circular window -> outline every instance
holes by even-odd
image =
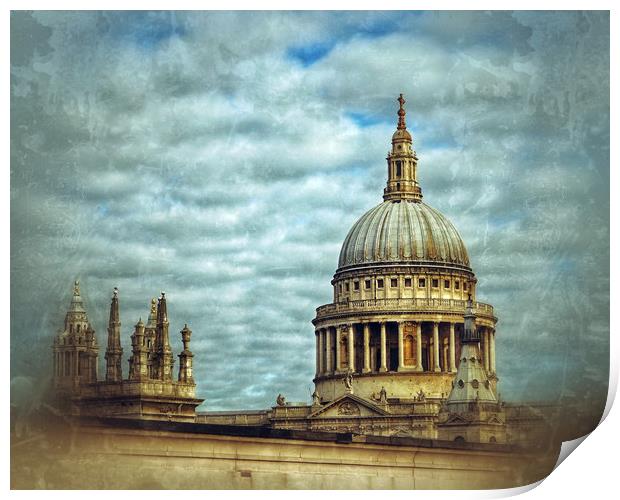
[[[463,388],[464,386],[464,381],[461,379],[459,379],[458,384],[460,388]]]
[[[478,380],[474,379],[472,382],[472,386],[474,389],[478,389],[479,388],[479,384]]]

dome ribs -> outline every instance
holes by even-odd
[[[364,250],[363,246],[369,229],[365,228],[366,224],[359,224],[359,228],[354,237],[352,237],[352,241],[354,241],[352,252],[353,254],[353,262],[364,262]],[[369,213],[368,211],[363,217],[365,222]],[[360,253],[360,238],[362,241],[362,247]],[[374,209],[370,211],[371,213]]]
[[[386,241],[386,248],[385,257],[387,261],[398,260],[399,232],[400,208],[401,203],[397,203],[396,209],[393,208],[389,210],[388,233]]]
[[[420,218],[421,204],[415,203],[411,207],[415,216],[414,218],[417,229],[418,230],[412,229],[414,237],[411,239],[416,242],[416,246],[415,251],[412,255],[413,259],[423,260],[425,254],[424,252],[425,246],[424,229],[421,223]]]
[[[450,258],[452,262],[457,262],[469,266],[469,258],[464,244],[453,224],[439,212],[431,207],[428,207],[434,214],[437,219],[442,221],[442,229],[445,236],[445,240],[449,248],[450,252],[449,258]]]
[[[450,262],[454,262],[453,254],[451,251],[450,238],[447,233],[445,219],[440,216],[438,212],[430,207],[428,207],[435,225],[437,231],[434,231],[434,235],[438,243],[438,259],[444,260]]]
[[[409,202],[403,203],[404,218],[407,220],[403,223],[409,228],[409,231],[404,231],[403,234],[406,238],[409,244],[404,244],[402,248],[402,253],[401,257],[403,260],[409,258],[413,258],[415,254],[415,244],[413,238],[415,234],[413,230],[411,216],[411,205]]]
[[[381,225],[379,222],[385,215],[386,210],[382,203],[373,212],[368,223],[370,227],[365,239],[364,248],[365,255],[364,256],[364,261],[366,262],[375,260],[375,256],[377,252],[377,248],[380,232],[379,230]]]
[[[345,239],[339,258],[339,269],[354,265],[387,262],[434,262],[469,267],[469,259],[465,246],[456,229],[440,212],[423,203],[403,200],[399,202],[386,201],[365,213],[353,226]]]
[[[436,260],[437,251],[436,250],[434,238],[433,229],[428,216],[424,210],[420,210],[419,214],[423,228],[422,232],[424,236],[425,250],[426,250],[425,255],[428,260]]]
[[[339,267],[342,267],[347,262],[351,260],[347,255],[349,247],[349,243],[351,236],[355,229],[357,225],[354,225],[349,232],[345,238],[339,257]]]
[[[381,261],[383,257],[382,248],[385,245],[382,243],[384,239],[383,235],[386,231],[386,224],[385,222],[389,215],[390,210],[389,209],[390,207],[384,203],[385,207],[382,211],[381,221],[377,229],[377,236],[375,241],[374,254],[371,261]]]

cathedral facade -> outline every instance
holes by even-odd
[[[186,326],[180,331],[184,349],[180,354],[178,375],[175,380],[173,370],[174,360],[169,340],[169,325],[165,293],[158,299],[153,298],[147,323],[138,321],[131,336],[132,349],[127,377],[123,379],[120,310],[118,289],[114,288],[110,306],[105,356],[106,366],[103,381],[98,378],[98,344],[95,332],[90,323],[80,292],[79,282],[75,281],[70,305],[65,317],[64,328],[56,335],[53,345],[53,384],[57,401],[68,414],[84,416],[110,416],[158,420],[195,421],[195,408],[203,401],[195,396],[196,385],[193,376],[193,354],[189,348],[192,331]]]
[[[469,296],[473,299],[477,326],[481,334],[483,363],[495,390],[497,379],[495,373],[495,327],[497,322],[492,305],[475,301],[477,280],[471,266],[465,245],[454,226],[445,216],[422,201],[422,191],[417,179],[418,159],[405,121],[404,98],[399,97],[398,123],[387,157],[387,182],[381,203],[364,214],[353,226],[346,237],[341,250],[337,270],[332,281],[334,301],[318,308],[314,320],[316,340],[316,388],[323,401],[331,401],[343,394],[342,374],[348,371],[354,372],[353,388],[364,395],[379,394],[383,387],[391,398],[410,399],[420,391],[430,400],[444,399],[450,391],[459,360],[466,302]]]
[[[346,236],[332,282],[333,302],[317,308],[314,320],[316,369],[312,402],[291,404],[280,394],[272,408],[261,411],[195,412],[202,400],[196,398],[192,369],[193,355],[189,349],[191,330],[186,326],[181,332],[184,349],[179,355],[178,378],[173,377],[174,360],[169,341],[166,297],[163,292],[158,300],[153,299],[146,325],[139,319],[131,338],[132,350],[127,378],[123,378],[118,289],[114,289],[111,301],[107,339],[105,380],[97,379],[98,345],[76,283],[63,329],[54,341],[54,385],[59,397],[73,414],[263,427],[271,429],[330,432],[490,443],[512,443],[533,440],[544,430],[542,415],[531,407],[506,405],[498,399],[495,353],[496,319],[492,305],[476,301],[477,281],[464,243],[455,227],[444,215],[422,201],[422,189],[417,179],[418,159],[406,124],[405,99],[399,95],[398,121],[387,157],[387,182],[381,203],[361,216]]]
[[[497,318],[492,305],[476,301],[477,279],[471,265],[465,244],[453,224],[442,214],[422,201],[422,190],[417,178],[418,160],[406,122],[405,101],[401,93],[399,98],[398,121],[387,156],[387,184],[383,191],[383,202],[366,212],[351,228],[342,245],[337,269],[332,280],[333,302],[318,307],[314,318],[316,371],[314,381],[315,389],[311,405],[287,403],[281,394],[271,409],[260,412],[208,412],[197,415],[198,422],[270,426],[274,428],[351,433],[365,435],[412,437],[456,441],[504,443],[531,440],[542,431],[542,416],[536,409],[524,406],[507,405],[498,399],[495,348]]]

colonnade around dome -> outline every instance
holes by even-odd
[[[440,321],[421,321],[384,319],[375,321],[361,321],[319,328],[315,331],[316,349],[316,378],[325,377],[334,375],[339,377],[350,370],[357,375],[391,372],[444,372],[456,373],[460,356],[460,333],[463,328],[463,323]],[[487,327],[480,327],[481,338],[480,349],[485,369],[491,373],[495,373],[495,329]]]

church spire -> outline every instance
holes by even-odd
[[[454,384],[447,401],[448,406],[456,403],[477,402],[488,402],[497,403],[497,399],[493,391],[479,351],[480,336],[476,324],[476,316],[473,310],[473,303],[469,294],[464,315],[464,326],[461,337],[461,349],[460,360]]]
[[[444,440],[474,442],[489,442],[506,443],[506,412],[496,396],[481,358],[479,347],[480,338],[476,324],[476,316],[473,310],[473,303],[469,294],[464,315],[464,326],[461,336],[461,345],[460,360],[451,391],[438,417],[438,438]]]
[[[157,379],[168,381],[172,380],[173,357],[169,341],[169,323],[167,313],[167,306],[165,292],[161,291],[161,296],[158,301],[157,310],[157,318],[155,346],[155,374]]]
[[[153,297],[151,301],[150,307],[150,311],[147,323],[147,327],[150,327],[155,328],[157,323],[157,299]]]
[[[421,189],[417,181],[417,157],[415,152],[412,147],[412,138],[406,127],[406,123],[405,119],[406,113],[404,106],[405,100],[402,93],[397,100],[399,104],[397,129],[393,135],[392,140],[392,148],[387,157],[388,167],[388,176],[387,187],[385,188],[383,197],[385,201],[391,200],[396,201],[406,200],[407,201],[420,202],[422,198]]]
[[[105,355],[106,363],[106,382],[120,382],[122,379],[122,366],[121,366],[123,350],[121,346],[120,333],[121,324],[120,319],[118,293],[118,288],[115,287],[114,289],[110,307],[108,331],[108,342]]]

